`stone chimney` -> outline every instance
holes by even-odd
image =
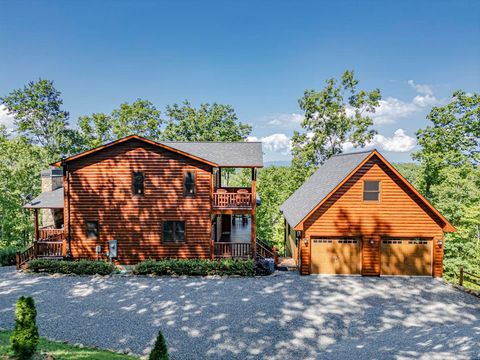
[[[51,168],[46,170],[41,171],[41,189],[42,193],[52,191],[62,187],[63,185],[63,176],[62,169],[55,168]]]
[[[49,169],[41,171],[41,189],[42,193],[49,192],[56,190],[63,187],[63,174],[62,169],[54,168],[49,168]],[[42,227],[48,227],[59,228],[63,222],[63,210],[57,209],[41,209],[41,221]]]

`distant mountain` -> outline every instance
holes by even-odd
[[[283,166],[289,166],[291,165],[291,161],[283,160],[285,161],[268,161],[264,163],[264,166],[267,167],[278,166],[276,167]]]

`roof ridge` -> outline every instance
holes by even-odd
[[[336,157],[352,155],[367,153],[371,153],[377,150],[375,148],[371,150],[364,150],[356,152],[342,153],[334,155],[331,157]]]
[[[263,143],[260,141],[185,141],[165,140],[167,141],[162,140],[157,142],[164,143],[221,143],[239,143],[243,144],[258,143]]]

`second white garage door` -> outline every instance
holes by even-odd
[[[311,257],[311,274],[360,274],[361,270],[361,242],[359,239],[351,238],[312,238]]]

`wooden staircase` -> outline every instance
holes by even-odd
[[[35,234],[37,240],[34,241],[33,244],[24,250],[16,253],[16,265],[17,269],[21,268],[30,260],[39,258],[54,259],[63,259],[63,245],[65,237],[64,233],[64,229],[57,229],[49,227],[43,227],[45,228],[38,229]]]

